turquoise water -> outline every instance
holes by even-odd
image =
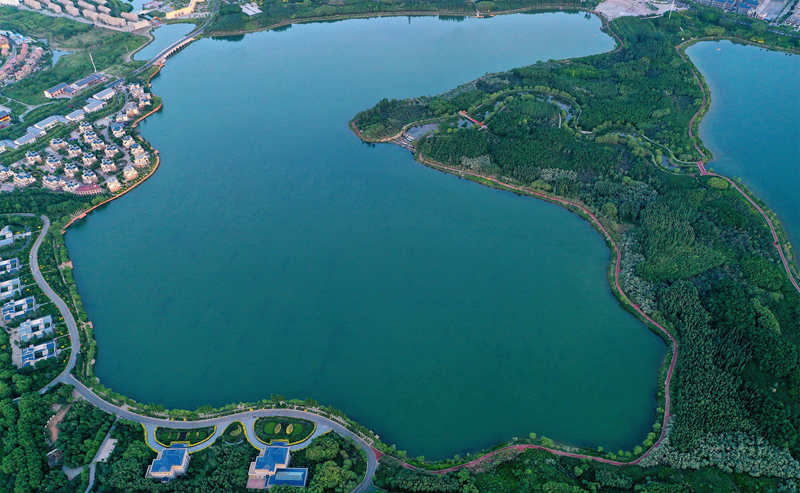
[[[196,27],[194,24],[183,23],[164,25],[152,31],[152,35],[155,37],[154,41],[147,45],[141,50],[134,54],[134,59],[144,61],[149,60],[158,54],[164,49],[174,42],[184,37]]]
[[[666,350],[660,339],[617,305],[605,278],[610,254],[600,234],[578,217],[554,205],[481,186],[416,164],[408,151],[392,145],[366,146],[346,128],[354,114],[382,99],[440,93],[483,74],[548,59],[608,51],[613,45],[595,18],[560,13],[450,22],[429,18],[386,18],[293,26],[288,31],[251,34],[238,41],[203,39],[172,58],[152,83],[165,108],[141,124],[142,134],[161,152],[162,164],[155,176],[133,192],[90,215],[66,235],[76,276],[100,348],[95,371],[104,384],[139,401],[184,408],[259,400],[278,392],[290,398],[311,397],[340,409],[410,454],[436,458],[473,451],[532,432],[569,443],[629,449],[644,440],[654,418],[657,368]]]
[[[712,103],[700,126],[700,136],[705,144],[714,154],[714,160],[708,165],[715,171],[730,177],[738,177],[777,214],[796,249],[800,238],[800,132],[800,57],[722,41],[699,43],[687,49],[687,53],[703,74],[711,90]]]

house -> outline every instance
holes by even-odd
[[[77,188],[81,186],[79,182],[75,180],[70,180],[65,182],[62,188],[66,191],[73,193],[77,190]]]
[[[15,140],[14,142],[17,146],[21,146],[32,143],[36,142],[37,138],[35,135],[30,134],[26,134],[21,137]]]
[[[117,123],[113,124],[109,127],[109,128],[115,138],[121,138],[124,134],[124,125]]]
[[[52,317],[50,315],[36,319],[24,321],[20,326],[18,331],[20,340],[23,342],[27,342],[31,339],[53,334],[54,329]]]
[[[96,162],[96,158],[94,154],[92,153],[84,153],[82,157],[82,161],[84,166],[89,166],[95,162]]]
[[[92,130],[91,130],[84,132],[83,135],[84,142],[88,144],[92,142],[93,140],[97,138],[97,134]]]
[[[81,133],[89,131],[93,131],[93,127],[91,123],[87,122],[81,122],[77,130]]]
[[[108,188],[110,192],[116,192],[122,188],[122,186],[117,177],[112,177],[106,181],[106,185]]]
[[[43,186],[46,188],[54,191],[58,189],[62,186],[62,180],[53,175],[49,175],[43,178]]]
[[[103,101],[91,98],[89,98],[86,105],[82,109],[87,113],[91,113],[95,111],[99,111],[105,107],[107,103]]]
[[[67,144],[60,138],[55,138],[57,139],[52,139],[50,142],[50,147],[54,150],[56,151],[63,148],[66,148]]]
[[[116,155],[119,151],[118,147],[114,144],[109,144],[107,145],[106,145],[104,153],[106,157],[110,158]]]
[[[62,82],[62,83],[56,85],[44,91],[45,97],[50,98],[55,98],[64,94],[64,89],[68,87],[68,84]]]
[[[33,126],[29,126],[26,130],[27,133],[33,135],[38,138],[44,137],[46,135],[46,131],[35,127]]]
[[[64,170],[66,176],[70,178],[73,178],[75,174],[78,170],[78,166],[73,163],[69,163],[65,165]]]
[[[65,117],[68,122],[75,122],[83,120],[85,117],[85,112],[81,108],[70,113]]]
[[[85,184],[77,186],[74,190],[73,193],[80,196],[86,196],[97,195],[102,193],[102,189],[99,185],[95,184]]]
[[[56,155],[52,155],[47,158],[46,163],[47,168],[52,172],[53,172],[59,167],[62,165],[61,158]]]
[[[125,148],[130,148],[135,142],[133,138],[129,135],[126,135],[122,137],[122,143]]]
[[[112,160],[108,158],[104,158],[101,162],[101,171],[105,173],[111,173],[117,171],[117,168],[115,164]]]
[[[36,306],[34,297],[28,297],[23,299],[14,301],[10,301],[4,304],[1,311],[3,320],[7,322],[28,314],[35,310]]]
[[[36,182],[36,179],[26,172],[20,172],[15,174],[13,181],[14,185],[21,187],[27,186],[31,184]]]
[[[37,362],[55,357],[57,356],[55,341],[51,341],[34,346],[30,346],[22,350],[22,367],[34,366]]]
[[[82,149],[79,146],[75,145],[70,145],[68,149],[68,157],[72,158],[76,157],[82,153]]]
[[[134,166],[139,167],[143,167],[149,165],[150,161],[149,160],[149,155],[147,154],[140,154],[142,155],[135,156],[134,159]]]
[[[248,472],[248,479],[247,488],[265,489],[275,485],[283,485],[304,487],[306,483],[308,472],[307,468],[288,468],[291,458],[288,446],[282,445],[275,445],[264,448],[254,462],[251,463]]]
[[[4,152],[10,148],[14,148],[11,146],[14,145],[12,141],[6,140],[0,140],[0,153]]]
[[[38,162],[39,162],[43,161],[39,153],[35,151],[28,151],[25,156],[26,160],[27,163],[32,165]]]
[[[136,83],[128,85],[128,89],[132,97],[137,98],[141,95],[145,93],[141,85],[137,83]]]
[[[124,168],[123,173],[124,178],[129,181],[134,179],[138,176],[138,172],[130,165],[129,165]]]
[[[187,469],[190,458],[188,451],[185,447],[170,447],[159,452],[157,456],[147,470],[145,477],[150,478],[160,479],[164,482],[171,480],[180,475],[185,474]]]
[[[85,169],[82,173],[82,181],[86,184],[97,183],[98,179],[96,173],[90,169]]]
[[[3,181],[7,179],[12,174],[8,168],[4,166],[0,166],[0,181]]]
[[[152,100],[152,98],[151,94],[147,93],[146,93],[139,97],[139,107],[141,108],[142,106],[151,104]]]
[[[89,76],[76,82],[70,85],[79,91],[96,84],[106,79],[106,77],[98,74],[93,74]]]
[[[115,120],[117,122],[125,122],[129,121],[129,116],[128,118],[127,114],[119,113],[121,114],[116,115]]]
[[[0,230],[0,247],[12,244],[14,240],[13,237],[14,236],[9,225],[7,225]]]
[[[99,100],[106,101],[110,99],[114,96],[115,92],[114,89],[109,88],[101,91],[91,96],[95,99]]]
[[[45,131],[50,129],[54,127],[60,123],[60,119],[56,116],[52,116],[34,124],[35,128]]]
[[[105,149],[105,144],[102,139],[96,138],[91,141],[91,144],[92,150],[101,150]]]
[[[77,93],[78,89],[72,86],[67,86],[69,87],[64,88],[63,93],[66,96],[71,97]]]
[[[135,143],[130,146],[130,153],[135,156],[137,156],[146,152],[139,143]]]
[[[17,278],[4,281],[0,282],[0,299],[5,299],[10,298],[21,291],[21,283],[19,278]]]
[[[0,261],[0,275],[12,275],[18,273],[19,269],[19,262],[17,258],[8,259]]]
[[[7,110],[0,110],[0,129],[2,129],[8,127],[11,123],[11,113]]]

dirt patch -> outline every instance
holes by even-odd
[[[48,438],[52,444],[56,443],[58,436],[59,431],[58,426],[63,420],[67,413],[71,407],[71,405],[63,406],[57,404],[53,406],[56,413],[48,422],[46,426],[47,434]]]
[[[671,10],[678,10],[678,8],[674,7],[671,2],[650,1],[640,0],[606,0],[597,7],[596,11],[602,13],[610,20],[620,17],[627,16],[639,16],[660,15]]]

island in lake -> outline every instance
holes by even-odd
[[[789,203],[760,198],[763,183],[729,178],[715,163],[728,147],[699,140],[718,80],[692,65],[696,50],[710,46],[752,56],[763,46],[778,71],[796,66],[799,40],[790,29],[709,6],[610,2],[594,5],[513,2],[465,4],[257,4],[154,5],[131,22],[162,23],[170,8],[194,22],[157,29],[151,47],[136,29],[109,30],[11,7],[0,7],[3,25],[70,55],[1,90],[9,116],[0,136],[4,141],[0,279],[5,346],[1,381],[3,486],[21,491],[238,491],[269,488],[275,491],[519,491],[791,491],[800,475],[798,429],[800,287],[790,238],[794,216]],[[765,2],[756,18],[779,8]],[[306,22],[386,15],[334,23]],[[110,16],[130,8],[115,1]]]

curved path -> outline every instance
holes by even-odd
[[[257,449],[259,442],[252,430],[252,424],[258,417],[275,416],[285,416],[305,419],[314,422],[317,427],[313,437],[328,431],[333,431],[342,436],[351,438],[364,450],[367,460],[367,469],[364,479],[352,492],[361,493],[368,489],[377,468],[377,452],[362,438],[334,420],[306,411],[287,409],[267,409],[251,410],[225,416],[193,421],[174,420],[144,416],[105,401],[73,376],[71,372],[75,366],[80,347],[80,341],[76,323],[65,302],[55,293],[42,276],[38,263],[38,251],[48,231],[50,224],[49,217],[41,216],[43,227],[31,250],[30,257],[31,270],[38,285],[58,308],[68,327],[72,346],[69,360],[65,369],[57,378],[38,392],[44,393],[58,383],[72,385],[81,397],[96,407],[106,412],[128,420],[142,424],[147,431],[146,442],[157,451],[160,446],[155,442],[154,432],[156,427],[164,427],[180,429],[193,429],[212,426],[216,426],[217,430],[212,438],[196,447],[192,451],[210,446],[224,431],[229,425],[237,421],[245,424],[245,428],[251,430],[253,440],[249,440]],[[310,440],[293,446],[294,450],[307,446]]]
[[[34,243],[29,256],[29,264],[35,281],[44,292],[47,297],[57,306],[68,328],[72,348],[66,368],[58,377],[38,392],[44,393],[50,388],[58,383],[66,383],[66,380],[71,376],[70,373],[75,366],[80,349],[80,339],[78,329],[75,321],[67,305],[52,289],[45,280],[38,265],[38,251],[47,233],[50,226],[50,219],[46,216],[42,215],[43,226],[39,236]]]

